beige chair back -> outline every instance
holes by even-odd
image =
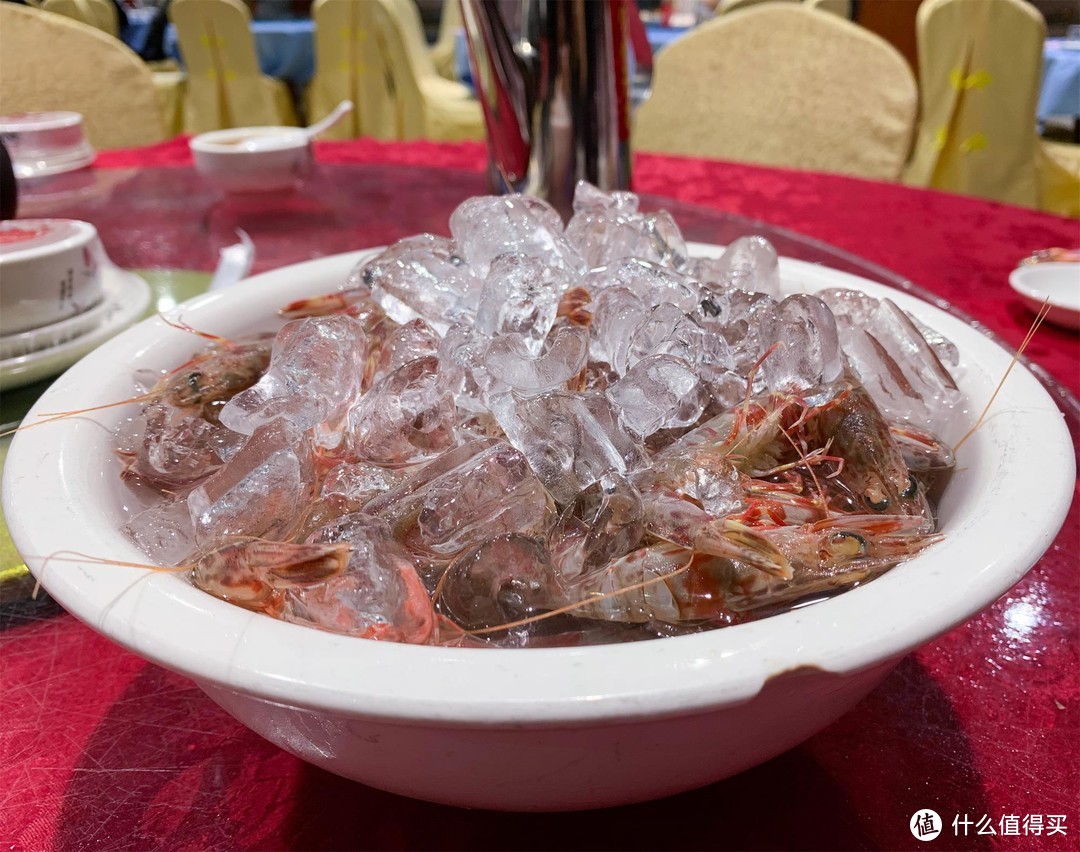
[[[83,114],[87,139],[97,149],[148,145],[165,139],[161,104],[149,69],[129,47],[98,30],[71,19],[32,8],[0,1],[0,31],[4,45],[0,51],[0,114],[40,111],[69,110]]]
[[[478,104],[463,85],[440,77],[435,70],[425,42],[418,8],[412,0],[318,0],[313,9],[316,22],[316,74],[308,91],[309,115],[313,121],[325,115],[346,96],[355,102],[354,123],[349,132],[384,140],[406,140],[422,138],[449,141],[483,138],[483,116]]]
[[[913,74],[900,54],[884,40],[850,22],[791,3],[771,3],[722,17],[703,25],[657,54],[653,92],[636,114],[633,141],[637,149],[827,171],[888,180],[899,178],[910,148],[916,112],[917,90]]]
[[[223,128],[291,123],[260,70],[250,27],[251,14],[242,0],[174,0],[169,7],[169,18],[175,26],[180,49],[187,72],[187,89],[185,97],[185,127],[190,132],[196,133]]]
[[[1042,50],[1046,32],[1045,20],[1033,6],[1021,0],[924,0],[916,18],[922,116],[915,151],[904,179],[913,184],[1028,206],[1037,206],[1039,194],[1036,167],[1036,111],[1041,75]]]
[[[119,17],[116,7],[108,0],[43,0],[39,8],[74,19],[107,33],[114,37],[119,37]]]
[[[367,132],[364,127],[378,127],[381,121],[386,126],[378,138],[393,138],[392,122],[386,104],[390,96],[387,84],[388,72],[384,65],[373,28],[373,9],[371,3],[352,0],[316,0],[312,7],[312,15],[315,25],[315,73],[307,91],[307,109],[309,122],[317,121],[329,113],[345,98],[353,101],[355,109],[322,136],[329,139],[350,139]]]

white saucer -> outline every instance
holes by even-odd
[[[1048,300],[1051,307],[1046,319],[1055,324],[1075,330],[1080,330],[1080,263],[1058,262],[1043,262],[1019,267],[1010,272],[1009,281],[1011,288],[1018,293],[1029,307],[1036,311],[1040,310],[1044,302]]]
[[[9,390],[62,372],[105,341],[131,325],[143,316],[151,302],[151,288],[141,277],[111,265],[102,269],[103,302],[93,310],[100,319],[94,327],[76,335],[59,335],[62,339],[25,354],[0,360],[0,389]],[[13,336],[44,335],[53,330],[52,326]],[[55,325],[64,325],[69,320]]]
[[[25,331],[0,337],[0,361],[5,361],[60,345],[87,333],[103,322],[109,310],[110,303],[103,281],[102,295],[98,302],[88,309],[68,318],[43,326]]]
[[[22,160],[13,160],[13,168],[16,178],[20,180],[30,180],[69,172],[84,168],[92,164],[96,157],[96,151],[87,143],[83,143],[77,148],[40,159]]]

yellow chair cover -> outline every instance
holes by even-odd
[[[289,88],[281,81],[261,74],[250,28],[250,12],[241,0],[173,0],[169,8],[169,17],[175,27],[187,73],[184,126],[188,132],[195,133],[230,127],[272,125],[296,125],[297,121]]]
[[[1036,149],[1036,165],[1039,177],[1040,208],[1046,211],[1080,219],[1080,145],[1040,141]]]
[[[1080,207],[1080,176],[1067,147],[1046,146],[1036,135],[1036,113],[1041,77],[1042,50],[1046,32],[1045,20],[1033,6],[1020,0],[924,0],[916,19],[920,74],[922,120],[913,157],[905,175],[905,182],[1071,215]]]
[[[306,91],[306,109],[309,122],[315,122],[328,114],[343,100],[348,99],[354,102],[354,110],[320,136],[326,139],[349,139],[358,137],[361,132],[361,116],[367,107],[379,100],[385,74],[379,64],[379,58],[370,35],[372,14],[369,4],[350,0],[315,0],[311,12],[314,23],[315,73]],[[365,59],[372,67],[364,67]]]
[[[171,137],[184,133],[184,97],[186,90],[186,74],[179,70],[155,70],[150,65],[152,72],[152,78],[162,104],[166,130],[167,134]]]
[[[435,70],[425,42],[419,10],[413,0],[373,0],[375,29],[384,61],[389,72],[390,102],[386,105],[392,114],[397,139],[425,138],[440,141],[458,141],[483,138],[485,133],[482,110],[465,85],[439,77]]]
[[[351,116],[326,135],[333,138],[347,138],[358,134],[384,140],[426,139],[449,141],[484,138],[484,126],[481,108],[464,85],[440,77],[436,72],[425,43],[419,12],[413,0],[317,0],[312,10],[316,23],[316,72],[307,94],[310,120],[315,121],[328,113],[344,98],[352,99],[356,107]]]
[[[910,149],[918,92],[911,70],[898,52],[881,38],[845,20],[792,3],[770,3],[715,19],[664,49],[656,58],[653,93],[638,110],[632,139],[637,149],[827,171],[881,179],[898,179]]]
[[[87,140],[97,149],[138,146],[156,143],[165,138],[161,104],[150,72],[130,47],[98,30],[66,17],[11,3],[0,2],[0,29],[3,44],[0,54],[0,114],[38,111],[69,110],[82,113]]]
[[[119,15],[114,5],[108,0],[43,0],[39,8],[51,12],[69,17],[96,28],[114,37],[119,37]]]
[[[434,68],[439,75],[448,80],[457,81],[456,60],[456,34],[463,26],[463,21],[460,0],[443,0],[438,33],[435,44],[430,48],[430,55]]]

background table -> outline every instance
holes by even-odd
[[[1043,74],[1037,110],[1038,119],[1042,120],[1054,116],[1080,117],[1080,40],[1056,39],[1047,39],[1044,46],[1043,59]]]
[[[284,80],[294,87],[302,87],[309,82],[314,73],[314,22],[309,19],[252,21],[251,28],[261,71],[265,74]],[[149,22],[143,24],[140,18],[130,24],[124,35],[125,41],[137,51],[145,44]],[[164,30],[164,47],[166,55],[182,63],[182,57],[174,25],[170,24]]]
[[[888,849],[927,848],[908,832],[908,819],[920,808],[971,819],[968,838],[954,838],[950,825],[932,848],[1069,849],[1080,835],[1077,801],[1080,743],[1080,688],[1077,555],[1080,520],[1075,502],[1063,533],[1030,574],[984,613],[909,657],[857,708],[816,736],[782,756],[730,780],[657,802],[593,813],[530,816],[466,811],[397,798],[327,774],[283,753],[232,721],[189,682],[125,652],[66,615],[42,607],[0,607],[0,790],[0,837],[18,849],[344,849],[759,848]],[[388,241],[423,229],[445,234],[447,214],[462,197],[483,191],[484,150],[477,145],[387,144],[365,142],[320,144],[317,178],[298,194],[256,204],[224,199],[192,174],[183,142],[100,156],[92,181],[68,193],[26,200],[22,215],[63,212],[96,222],[113,259],[123,266],[210,269],[236,226],[243,225],[257,242],[256,269]],[[1076,243],[1077,223],[1019,208],[841,177],[687,159],[641,156],[635,161],[637,190],[680,199],[670,204],[689,237],[721,243],[761,218],[784,253],[815,257],[911,288],[910,279],[968,311],[1013,345],[1019,342],[1032,316],[1005,284],[1016,260],[1040,247]],[[1032,344],[1032,359],[1074,393],[1079,389],[1076,334],[1046,327]],[[1067,835],[978,836],[974,830],[985,814],[1000,833],[1003,817],[1063,815]],[[1075,398],[1061,393],[1076,437]]]

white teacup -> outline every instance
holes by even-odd
[[[279,192],[296,188],[312,171],[314,160],[309,136],[301,128],[268,126],[239,128],[208,132],[194,137],[189,142],[196,170],[205,178],[226,192],[247,193]]]
[[[57,219],[17,219],[0,222],[0,335],[9,335],[48,325],[82,313],[102,300],[101,268],[107,260],[94,226],[84,221]]]

